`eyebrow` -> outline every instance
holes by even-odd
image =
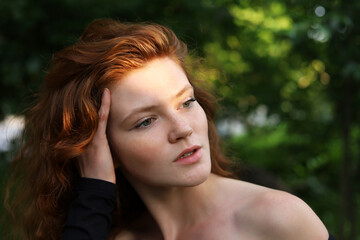
[[[190,89],[193,89],[192,85],[186,85],[184,88],[175,95],[175,98],[179,98],[181,96],[187,91]]]
[[[153,110],[159,107],[157,106],[159,105],[146,105],[148,106],[144,106],[133,109],[122,121],[123,123],[135,114],[139,113]],[[180,97],[186,92],[191,89],[193,89],[192,85],[186,85],[183,89],[178,92],[174,97],[174,99],[176,99]]]

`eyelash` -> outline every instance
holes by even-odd
[[[188,108],[192,106],[192,103],[196,101],[196,99],[194,98],[192,98],[188,100],[182,104],[182,107]],[[189,103],[189,106],[185,106],[187,107],[183,106],[186,104]]]
[[[136,124],[135,128],[145,128],[149,126],[153,123],[154,119],[155,118],[148,118],[144,120],[139,124],[137,126]],[[152,121],[148,124],[150,125],[142,125],[146,122],[148,121],[150,120]]]
[[[153,123],[154,119],[155,118],[149,117],[151,118],[147,118],[137,125],[134,127],[138,129],[139,128],[144,128],[148,127]],[[197,100],[194,98],[192,98],[188,100],[182,104],[182,107],[185,108],[189,108],[193,105],[191,104]],[[151,122],[147,124],[149,125],[143,125],[147,123],[149,120],[151,120]],[[185,104],[189,104],[188,106],[184,106]]]

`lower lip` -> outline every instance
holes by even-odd
[[[199,161],[202,155],[201,148],[197,149],[192,155],[182,158],[181,158],[175,161],[176,163],[184,165],[188,165],[193,164]]]

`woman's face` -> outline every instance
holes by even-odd
[[[130,182],[154,186],[193,186],[201,183],[206,180],[210,173],[211,167],[207,119],[204,111],[194,97],[193,89],[181,67],[175,62],[169,58],[158,58],[147,63],[144,67],[130,72],[110,88],[111,94],[111,104],[108,128],[108,136],[114,157],[120,161],[122,171]]]

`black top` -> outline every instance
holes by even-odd
[[[76,196],[69,209],[67,220],[65,226],[64,233],[61,240],[107,240],[111,225],[111,212],[115,209],[117,188],[115,184],[106,181],[87,178],[81,178],[77,187]],[[335,240],[335,238],[329,233],[329,240]]]
[[[70,206],[62,240],[91,240],[107,240],[111,224],[111,212],[115,209],[117,188],[115,184],[105,181],[87,178],[81,178],[77,187],[76,195],[74,200]]]

